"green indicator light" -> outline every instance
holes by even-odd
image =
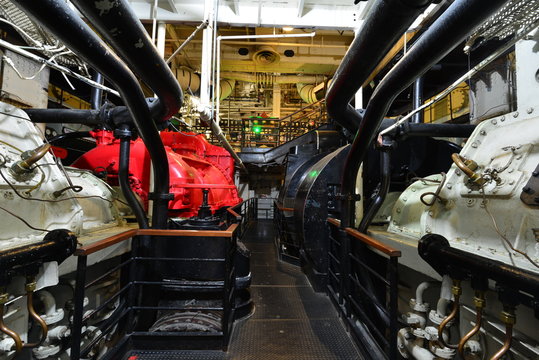
[[[252,132],[259,134],[257,133],[261,133],[262,129],[260,126],[253,126],[252,130],[254,131]]]

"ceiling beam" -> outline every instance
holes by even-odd
[[[303,16],[304,4],[305,0],[298,0],[298,8],[297,17],[300,18]]]
[[[172,12],[177,14],[179,11],[174,0],[166,0],[166,2],[169,6],[172,11]]]

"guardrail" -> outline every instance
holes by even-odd
[[[108,358],[129,342],[131,337],[146,338],[155,337],[154,341],[158,343],[164,341],[179,341],[178,337],[191,338],[202,335],[207,339],[211,338],[216,343],[220,342],[225,349],[231,334],[234,319],[235,289],[236,273],[234,263],[237,242],[243,235],[250,222],[256,218],[256,199],[249,199],[233,207],[227,209],[226,221],[229,226],[224,230],[171,230],[149,229],[131,229],[77,249],[75,253],[77,260],[76,282],[73,301],[74,305],[71,333],[71,348],[70,359],[75,360],[87,357],[96,345],[119,324],[124,324],[124,337],[110,353]],[[217,307],[153,306],[139,303],[138,295],[145,287],[170,285],[170,282],[158,281],[150,281],[145,277],[140,277],[140,268],[150,263],[157,264],[171,262],[217,262],[225,264],[223,278],[219,281],[212,281],[213,290],[223,291],[222,304]],[[171,310],[208,311],[222,312],[221,325],[221,332],[209,334],[177,333],[135,331],[133,326],[137,314],[147,311],[173,311]],[[143,253],[140,241],[158,242],[172,238],[176,241],[185,241],[194,237],[203,237],[213,241],[221,239],[226,243],[226,249],[223,257],[202,259],[172,257],[153,257]],[[88,281],[88,256],[125,241],[131,241],[131,249],[121,262],[113,266],[94,280]],[[126,279],[120,289],[94,309],[85,313],[84,302],[86,290],[116,272],[120,272],[120,278]],[[81,346],[83,328],[104,310],[115,304],[119,304],[111,316],[95,326],[98,331],[96,336]],[[199,282],[182,284],[182,288],[194,290],[204,285]]]
[[[401,252],[376,240],[369,236],[351,228],[341,228],[339,220],[328,217],[327,221],[330,231],[330,241],[328,279],[328,294],[345,319],[358,343],[363,354],[369,358],[398,360],[397,335],[399,329],[398,314],[398,276],[397,265]]]

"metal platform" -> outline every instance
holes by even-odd
[[[253,278],[251,288],[252,297],[255,303],[255,312],[251,317],[235,324],[228,352],[212,351],[133,351],[126,355],[125,360],[179,360],[275,360],[284,359],[304,360],[361,359],[360,355],[344,327],[328,297],[324,294],[314,292],[305,276],[298,267],[278,261],[273,241],[275,227],[271,221],[259,221],[247,231],[243,240],[252,253],[251,264]]]

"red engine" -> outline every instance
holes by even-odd
[[[170,193],[174,194],[174,198],[169,204],[169,216],[190,217],[196,215],[202,202],[202,189],[209,189],[208,201],[212,211],[241,202],[234,181],[234,161],[225,149],[209,144],[203,135],[192,133],[162,132],[161,137],[165,146],[168,159],[170,178]],[[106,172],[108,183],[113,186],[118,186],[119,140],[114,139],[110,131],[97,131],[92,133],[97,142],[97,146],[83,155],[73,163],[74,167],[91,170],[95,172]],[[141,139],[131,142],[129,174],[130,183],[133,190],[141,199],[146,209],[148,205],[148,195],[150,191],[150,159],[149,154]]]

